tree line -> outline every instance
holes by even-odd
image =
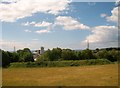
[[[32,61],[33,62],[34,61],[32,53],[29,48],[24,48],[23,50],[19,50],[16,52],[7,52],[9,51],[0,50],[0,53],[2,53],[2,67],[5,67],[9,66],[10,63],[17,62],[27,62]]]
[[[69,49],[53,48],[52,50],[48,49],[48,50],[43,53],[45,54],[43,54],[37,58],[37,62],[46,61],[62,61],[67,60],[65,61],[70,60],[83,60],[98,59],[107,59],[112,62],[116,61],[118,60],[120,56],[119,57],[120,53],[119,55],[120,52],[118,48],[111,48],[99,49],[93,50],[87,49],[79,51]],[[25,48],[22,50],[18,50],[15,52],[10,52],[2,50],[0,50],[0,52],[2,55],[2,67],[6,67],[9,66],[10,63],[17,62],[34,62],[33,54],[32,53],[29,48]]]
[[[54,48],[51,50],[48,49],[43,55],[42,55],[37,58],[38,63],[39,62],[42,61],[54,61],[69,60],[83,60],[98,59],[107,59],[113,62],[118,60],[119,58],[119,49],[115,48],[98,49],[94,50],[87,49],[79,51],[68,49]]]

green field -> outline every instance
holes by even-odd
[[[75,67],[60,67],[42,68],[13,68],[3,69],[3,86],[117,86],[118,84],[118,65],[116,64],[111,64],[107,65],[99,65]]]

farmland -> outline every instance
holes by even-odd
[[[106,65],[97,65],[87,66],[69,67],[52,67],[46,68],[48,67],[40,68],[11,68],[3,69],[2,80],[3,78],[3,86],[117,86],[118,84],[118,64],[110,64]]]

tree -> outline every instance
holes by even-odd
[[[17,50],[17,52],[19,56],[19,62],[24,62],[23,54],[24,54],[23,50]]]
[[[19,61],[26,62],[32,61],[33,62],[34,61],[32,53],[29,48],[24,48],[23,50],[19,50],[17,51],[20,57]]]
[[[0,48],[0,67],[2,67],[2,50]]]
[[[8,52],[7,50],[7,52],[9,56],[10,62],[18,62],[19,60],[19,56],[17,52]]]
[[[5,67],[9,66],[10,62],[9,56],[8,53],[2,50],[2,67]]]
[[[59,60],[61,57],[62,52],[61,48],[53,48],[53,50],[51,52],[51,59],[54,60]]]
[[[24,52],[23,56],[24,60],[24,62],[27,62],[32,61],[33,62],[34,61],[33,58],[32,54],[29,52]]]
[[[100,51],[96,53],[96,57],[100,59],[105,58],[106,58],[107,52],[107,50],[100,50]]]
[[[113,62],[118,60],[119,56],[118,58],[118,51],[114,49],[109,51],[108,50],[106,57],[107,59]]]
[[[82,55],[83,59],[95,59],[97,58],[93,55],[92,50],[87,49],[82,51]]]
[[[77,54],[77,56],[78,60],[82,60],[82,54],[80,50]]]
[[[62,51],[62,55],[61,56],[63,60],[75,60],[76,59],[76,55],[75,55],[74,51],[73,51],[70,49],[63,49]]]
[[[44,55],[43,53],[39,58],[39,59],[43,60],[47,61],[45,60],[56,61],[61,59],[61,55],[62,51],[61,48],[54,48],[51,50],[48,49],[45,53],[44,51]]]

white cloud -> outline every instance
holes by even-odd
[[[23,30],[26,32],[31,32],[31,30],[25,29],[27,30]]]
[[[50,33],[50,30],[44,29],[43,30],[39,30],[35,32],[39,34],[46,33]]]
[[[45,21],[41,22],[43,23],[37,23],[33,26],[38,27],[46,27],[51,25],[53,24]]]
[[[31,24],[28,22],[20,24],[24,26],[29,26]]]
[[[118,7],[114,7],[116,8],[113,8],[112,12],[111,10],[112,15],[110,16],[108,16],[106,17],[107,21],[118,22]]]
[[[34,32],[40,34],[51,33],[53,25],[48,26],[46,29],[42,29]]]
[[[120,4],[120,0],[116,0],[116,5]]]
[[[35,25],[37,23],[33,21],[30,23],[28,24],[32,25]]]
[[[89,29],[89,27],[88,26],[81,23],[75,19],[69,16],[70,17],[64,16],[58,16],[56,19],[55,25],[59,25],[64,27],[65,30],[70,30],[83,29]]]
[[[29,26],[40,27],[47,27],[52,25],[52,23],[44,21],[42,22],[37,23],[33,21],[31,22],[22,23],[21,25],[25,26]]]
[[[31,16],[35,13],[39,12],[48,13],[56,15],[60,13],[62,11],[67,9],[68,3],[70,3],[70,0],[50,0],[52,1],[48,0],[20,0],[15,3],[12,3],[8,4],[0,3],[0,20],[2,21],[9,22],[13,22],[17,20],[22,18]]]
[[[26,26],[35,25],[37,23],[33,21],[31,22],[26,22],[21,24],[22,26]]]
[[[0,2],[4,2],[13,3],[18,1],[20,0],[1,0]]]
[[[92,34],[91,34],[87,37],[85,41],[82,42],[86,42],[88,39],[90,43],[100,43],[109,42],[107,43],[116,41],[117,43],[118,39],[118,28],[114,26],[97,26],[93,28],[92,29]]]
[[[100,15],[102,18],[107,17],[107,14],[103,13]]]

